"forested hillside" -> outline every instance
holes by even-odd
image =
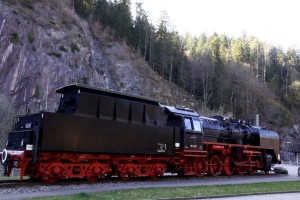
[[[109,32],[117,37],[125,39],[129,45],[137,50],[144,59],[148,62],[150,67],[166,80],[173,82],[188,91],[200,101],[203,107],[207,107],[219,113],[225,114],[244,119],[251,119],[256,114],[260,114],[262,122],[278,127],[300,122],[300,57],[298,49],[283,49],[264,42],[253,36],[249,36],[245,33],[241,38],[234,38],[227,35],[220,34],[193,36],[189,34],[182,36],[170,25],[167,13],[163,13],[158,24],[152,24],[142,4],[137,4],[135,19],[130,10],[130,0],[117,0],[113,1],[101,0],[73,0],[73,5],[78,14],[88,20],[92,26]]]

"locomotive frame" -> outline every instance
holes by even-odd
[[[145,177],[155,178],[159,176],[163,176],[165,172],[176,173],[180,175],[195,175],[200,177],[206,174],[217,176],[221,174],[230,175],[234,174],[242,175],[246,173],[252,174],[261,169],[267,173],[271,170],[272,165],[278,163],[277,155],[279,151],[279,138],[276,132],[235,122],[229,123],[216,117],[212,118],[203,117],[191,110],[162,105],[155,100],[143,97],[105,90],[81,84],[71,84],[55,91],[61,94],[60,104],[56,113],[42,111],[35,114],[16,117],[13,130],[9,133],[6,147],[0,155],[5,169],[5,175],[9,176],[13,168],[21,168],[20,179],[25,175],[37,179],[53,182],[63,179],[72,178],[85,178],[90,181],[117,175],[121,179],[125,180],[132,177]]]

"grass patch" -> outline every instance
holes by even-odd
[[[187,187],[165,188],[149,188],[137,189],[121,190],[104,192],[96,193],[81,193],[74,195],[56,197],[34,198],[37,199],[49,200],[56,199],[54,200],[92,199],[108,199],[121,200],[144,199],[155,199],[170,198],[168,199],[177,198],[207,197],[214,197],[224,195],[235,195],[254,194],[270,192],[279,192],[300,191],[300,181],[293,181],[291,182],[286,182],[264,183],[245,184],[235,185],[217,185],[203,186]]]
[[[0,176],[0,181],[9,180],[20,180],[20,177],[18,176],[12,176],[8,177],[4,176]],[[23,179],[26,180],[24,179],[29,179],[29,177],[28,176],[24,176]]]

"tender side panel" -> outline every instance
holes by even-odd
[[[170,155],[174,154],[174,129],[170,127],[166,127],[143,124],[126,122],[114,120],[101,119],[77,116],[49,113],[45,113],[44,118],[44,128],[43,137],[41,145],[41,150],[46,151],[57,151],[78,152],[101,153],[112,153],[156,155]]]

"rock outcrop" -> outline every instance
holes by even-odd
[[[0,93],[5,94],[14,104],[20,115],[27,105],[34,112],[42,109],[52,111],[56,110],[59,95],[55,94],[55,89],[71,83],[78,82],[113,90],[155,98],[168,105],[185,106],[199,111],[199,103],[184,90],[158,76],[140,56],[137,52],[128,47],[124,41],[115,41],[113,37],[103,38],[101,31],[96,34],[92,30],[96,30],[88,22],[82,19],[69,6],[64,6],[58,1],[10,1],[0,1]]]

